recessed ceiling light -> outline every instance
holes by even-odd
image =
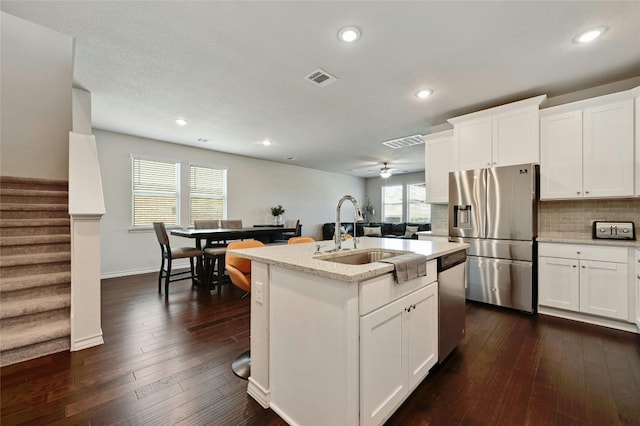
[[[262,141],[262,144],[265,146],[269,146],[273,143],[270,140],[266,139]]]
[[[578,35],[575,39],[576,42],[581,43],[588,43],[593,41],[601,36],[605,32],[606,28],[604,27],[599,27],[587,31]]]
[[[359,39],[360,35],[360,32],[358,28],[350,26],[351,27],[346,27],[341,29],[339,32],[338,36],[341,41],[346,42],[353,42]]]
[[[434,90],[426,89],[425,90],[421,90],[416,93],[415,96],[421,99],[424,99],[432,95],[433,91]]]
[[[183,119],[175,119],[175,123],[179,126],[183,127],[188,125],[190,123],[187,120]]]

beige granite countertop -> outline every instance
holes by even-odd
[[[315,275],[352,283],[361,281],[392,272],[394,267],[391,263],[375,262],[363,265],[348,265],[315,258],[328,255],[327,251],[334,248],[334,241],[317,241],[319,242],[290,245],[269,245],[259,248],[231,250],[230,253],[259,262],[304,272]],[[380,238],[372,237],[359,237],[358,249],[353,249],[353,240],[343,241],[343,248],[350,248],[338,254],[360,251],[361,249],[374,248],[412,252],[425,255],[429,259],[433,259],[449,253],[468,248],[468,244],[405,239]],[[320,254],[316,252],[316,245],[320,245]]]
[[[558,243],[575,244],[582,244],[595,245],[608,246],[631,247],[640,247],[640,241],[636,240],[622,240],[600,239],[594,239],[590,237],[574,237],[552,236],[543,236],[536,238],[538,242]]]
[[[448,234],[444,233],[440,233],[433,231],[419,231],[415,234],[419,235],[437,237],[444,237],[448,238]]]

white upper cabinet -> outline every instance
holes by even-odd
[[[609,95],[581,102],[540,111],[540,152],[541,199],[555,199],[617,197],[634,196],[634,133],[633,100],[627,92],[620,94]]]
[[[458,150],[458,169],[463,170],[490,167],[492,163],[492,122],[491,117],[485,117],[461,122],[454,126],[454,135]]]
[[[546,94],[532,98],[512,103],[454,118],[447,120],[454,125],[454,142],[457,147],[457,170],[464,170],[527,163],[537,163],[539,159],[539,137],[538,116],[539,106],[546,98]]]
[[[541,169],[540,184],[541,198],[569,198],[581,196],[582,188],[582,111],[573,111],[571,112],[563,113],[541,117],[540,122],[541,150]]]
[[[425,179],[427,187],[427,203],[448,203],[448,176],[449,172],[456,170],[456,148],[453,139],[453,130],[431,134],[423,137],[425,141]]]

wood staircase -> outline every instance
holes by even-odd
[[[71,262],[70,237],[70,220],[68,212],[68,181],[10,177],[0,177],[0,364],[4,366],[70,349]]]

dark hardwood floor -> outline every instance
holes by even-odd
[[[172,283],[168,301],[157,293],[156,274],[108,279],[102,282],[102,323],[105,345],[71,353],[61,353],[1,368],[1,424],[5,426],[18,424],[129,425],[285,425],[275,413],[264,409],[246,394],[246,381],[236,378],[230,369],[231,360],[249,346],[249,300],[240,298],[242,292],[232,287],[225,288],[221,297],[191,287],[189,281]],[[477,304],[467,304],[467,332],[464,340],[443,365],[437,366],[389,421],[388,425],[462,424],[467,425],[585,425],[640,424],[640,337],[634,334],[543,316],[532,316]]]

